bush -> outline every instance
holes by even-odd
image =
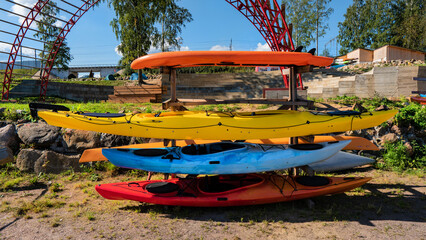
[[[421,105],[413,103],[412,103],[407,106],[401,109],[400,110],[398,114],[396,114],[395,119],[396,122],[399,127],[404,127],[408,128],[410,125],[416,128],[421,129],[425,129],[426,127],[426,108],[421,106]]]
[[[394,143],[385,143],[385,152],[383,156],[386,166],[391,169],[400,171],[405,170],[412,168],[422,168],[426,167],[426,146],[420,145],[415,141],[411,143],[413,150],[413,154],[410,156],[409,152],[403,141],[399,141]]]

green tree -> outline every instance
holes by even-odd
[[[41,10],[41,18],[38,20],[37,25],[38,32],[33,36],[44,42],[43,51],[44,52],[40,52],[39,56],[41,59],[42,64],[45,64],[48,56],[53,45],[57,37],[61,31],[60,27],[56,26],[58,20],[54,18],[59,15],[60,11],[57,7],[56,3],[52,1]],[[67,45],[65,39],[59,49],[55,59],[54,66],[60,69],[67,70],[69,62],[73,59],[70,53],[70,49]]]
[[[284,4],[286,12],[286,21],[287,21],[293,24],[292,38],[294,42],[295,46],[309,46],[315,38],[313,34],[315,30],[315,17],[313,9],[311,5],[312,0],[282,0],[282,4]]]
[[[192,17],[188,10],[184,8],[178,6],[171,0],[164,0],[158,2],[157,8],[160,14],[158,20],[161,25],[161,30],[157,29],[154,35],[153,42],[156,48],[161,49],[162,52],[169,51],[172,49],[179,49],[182,41],[181,37],[178,37],[182,30],[182,26],[185,26],[185,23],[192,21]]]
[[[318,56],[319,50],[319,46],[318,44],[319,38],[325,35],[326,31],[329,27],[327,21],[329,18],[330,14],[332,14],[334,10],[333,8],[329,7],[328,6],[331,0],[313,0],[315,1],[315,5],[314,12],[315,16],[314,23],[315,21],[316,37],[315,39],[316,43],[316,51]]]
[[[324,36],[328,27],[327,21],[330,15],[334,10],[328,6],[331,0],[282,0],[282,4],[284,4],[286,12],[286,20],[293,24],[293,30],[292,37],[294,42],[296,46],[309,46],[313,40],[316,42],[316,48],[318,54],[318,39],[323,36]]]
[[[395,32],[395,36],[393,40],[393,44],[403,47],[421,51],[426,51],[426,11],[425,4],[424,0],[399,0],[395,6],[396,10],[395,13],[398,14],[398,18],[394,27],[393,30]]]
[[[118,47],[123,56],[120,61],[120,65],[124,66],[128,68],[131,62],[142,55],[146,55],[152,46],[159,46],[163,51],[167,50],[171,47],[179,47],[180,43],[178,36],[181,32],[181,28],[188,22],[192,20],[191,14],[185,9],[180,7],[175,3],[179,0],[108,0],[110,6],[115,10],[116,16],[110,23],[117,38],[121,43]],[[162,28],[159,31],[158,27]]]
[[[371,44],[370,29],[372,24],[369,19],[372,17],[370,8],[368,9],[369,4],[366,4],[367,1],[361,0],[354,0],[353,4],[349,6],[344,16],[345,18],[344,22],[339,22],[339,33],[338,40],[341,46],[340,54],[345,54],[350,51],[357,48],[368,48]]]
[[[338,38],[341,45],[340,53],[343,54],[358,48],[377,48],[389,44],[423,51],[425,50],[426,28],[426,17],[424,5],[424,1],[420,0],[354,0],[352,5],[348,8],[343,22],[339,23],[339,34]]]

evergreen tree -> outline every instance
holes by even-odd
[[[62,29],[54,25],[57,24],[57,20],[54,18],[58,15],[60,11],[57,7],[57,3],[51,1],[41,10],[41,17],[37,23],[38,32],[33,35],[40,40],[44,42],[43,51],[39,55],[40,58],[43,65],[47,62],[46,61],[54,42]],[[64,40],[58,51],[56,55],[55,61],[53,66],[64,70],[68,69],[68,64],[73,58],[70,53],[70,49],[67,45],[66,41]]]

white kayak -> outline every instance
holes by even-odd
[[[344,170],[349,169],[356,167],[374,163],[376,161],[373,159],[341,151],[333,156],[323,161],[315,163],[309,164],[309,167],[313,170],[317,172],[328,172]]]

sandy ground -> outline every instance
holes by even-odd
[[[425,202],[426,182],[424,176],[406,175],[366,168],[353,172],[348,172],[337,174],[344,176],[370,176],[375,178],[363,187],[344,194],[313,198],[314,206],[310,208],[307,200],[255,206],[224,208],[198,208],[157,206],[128,201],[114,201],[103,199],[94,189],[95,184],[131,180],[136,178],[123,175],[112,177],[105,176],[101,182],[93,182],[85,178],[76,180],[69,177],[59,177],[48,182],[33,187],[24,186],[0,193],[0,239],[179,239],[351,239],[426,239],[426,206]],[[52,186],[58,182],[62,191],[52,192]]]

